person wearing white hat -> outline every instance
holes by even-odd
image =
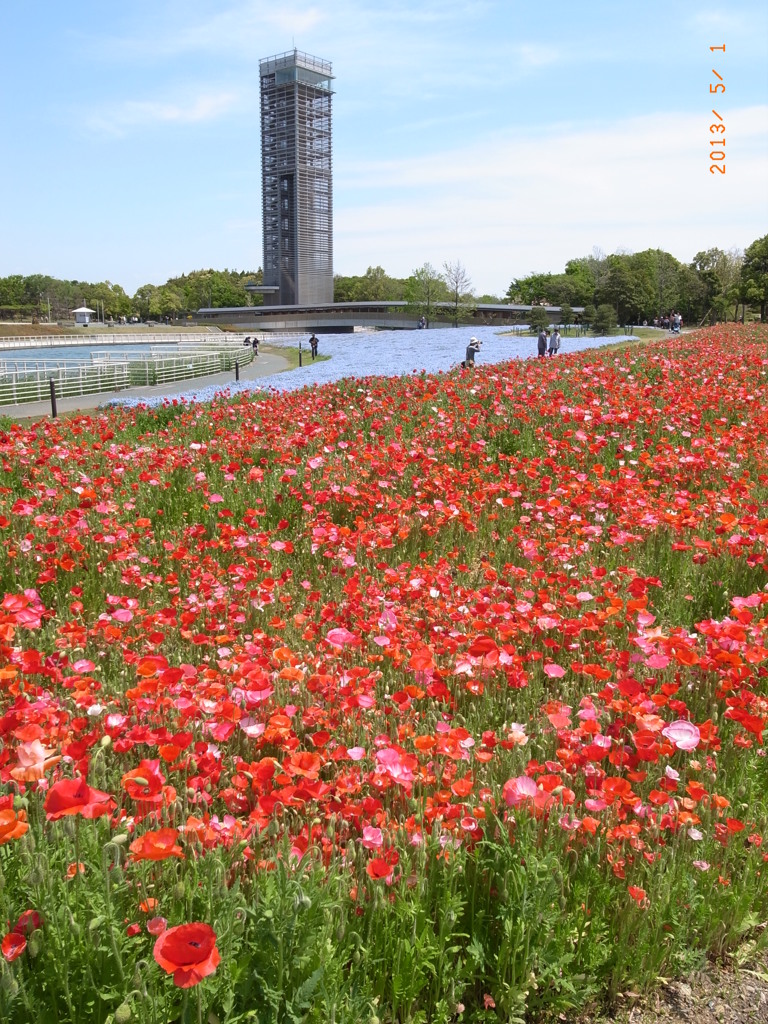
[[[474,367],[475,357],[476,353],[480,351],[481,343],[476,337],[471,337],[468,345],[466,349],[465,360],[462,365],[465,367]]]

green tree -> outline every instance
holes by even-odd
[[[653,296],[643,288],[643,279],[632,264],[632,257],[621,254],[608,256],[608,272],[594,291],[598,304],[609,304],[613,306],[616,317],[620,323],[635,323],[642,319],[646,311],[652,308]]]
[[[610,304],[604,303],[598,306],[592,325],[593,333],[599,336],[610,335],[616,324],[616,309]]]
[[[423,316],[426,320],[428,327],[433,317],[436,302],[446,301],[447,293],[444,277],[427,261],[423,266],[414,271],[406,281],[405,296],[408,310],[413,312],[417,316]]]
[[[364,275],[360,276],[350,276],[334,275],[334,301],[341,302],[366,301],[374,302],[383,301],[400,301],[403,297],[404,280],[390,277],[381,266],[368,267]]]
[[[553,275],[548,273],[541,274],[532,273],[523,278],[514,279],[507,290],[506,297],[510,303],[517,304],[532,305],[550,301],[549,292]]]
[[[750,244],[745,251],[742,269],[742,278],[746,288],[747,300],[752,304],[759,306],[761,321],[766,323],[766,309],[768,305],[768,234]]]
[[[566,303],[562,303],[560,309],[560,315],[559,320],[560,324],[566,327],[574,322],[574,313],[572,307]]]
[[[550,322],[549,314],[544,306],[538,305],[533,305],[529,315],[529,324],[532,333],[537,334],[543,329],[548,327]]]
[[[157,290],[156,286],[151,284],[147,284],[138,288],[132,300],[133,309],[137,315],[146,320],[152,315],[152,306],[154,295]]]
[[[571,304],[585,306],[594,302],[595,282],[594,276],[586,258],[571,260],[566,263],[565,276],[571,284],[574,293],[570,300]]]
[[[737,313],[739,298],[739,286],[744,255],[737,249],[733,249],[726,253],[717,247],[697,253],[691,265],[697,272],[705,287],[706,302],[708,307],[705,317],[713,314],[716,320],[727,320],[728,310],[732,302],[736,303],[734,319]]]
[[[581,315],[581,320],[582,324],[588,327],[595,321],[596,311],[594,304],[589,303],[584,306],[583,312]]]

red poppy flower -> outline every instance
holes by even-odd
[[[127,794],[135,800],[148,804],[158,804],[162,802],[162,789],[165,779],[159,768],[159,759],[148,760],[141,760],[139,767],[122,775],[122,784]]]
[[[111,812],[115,806],[113,798],[107,793],[91,788],[83,776],[75,779],[63,779],[53,785],[47,793],[44,806],[48,820],[57,820],[65,816],[80,814],[85,818],[92,819]]]
[[[32,909],[28,909],[20,915],[13,930],[20,935],[29,935],[35,930],[42,927],[43,919],[39,911]]]
[[[7,962],[11,962],[21,955],[25,950],[27,943],[26,938],[22,935],[14,931],[5,935],[0,946],[0,950],[4,958]]]
[[[629,894],[639,906],[647,905],[647,895],[644,888],[629,885],[628,890]]]
[[[220,962],[220,955],[216,947],[216,934],[210,926],[203,923],[194,922],[177,926],[163,932],[156,941],[153,950],[153,957],[163,970],[173,975],[174,983],[177,987],[188,988],[198,984],[205,977],[213,973]]]

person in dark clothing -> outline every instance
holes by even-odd
[[[317,338],[314,333],[313,333],[309,341],[312,359],[314,360],[318,353],[319,342]]]
[[[546,358],[548,342],[548,331],[542,328],[538,336],[538,358]]]

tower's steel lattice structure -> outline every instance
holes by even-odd
[[[262,157],[263,253],[263,292],[265,304],[290,305],[333,302],[332,165],[331,83],[333,78],[331,63],[295,50],[260,60]]]

